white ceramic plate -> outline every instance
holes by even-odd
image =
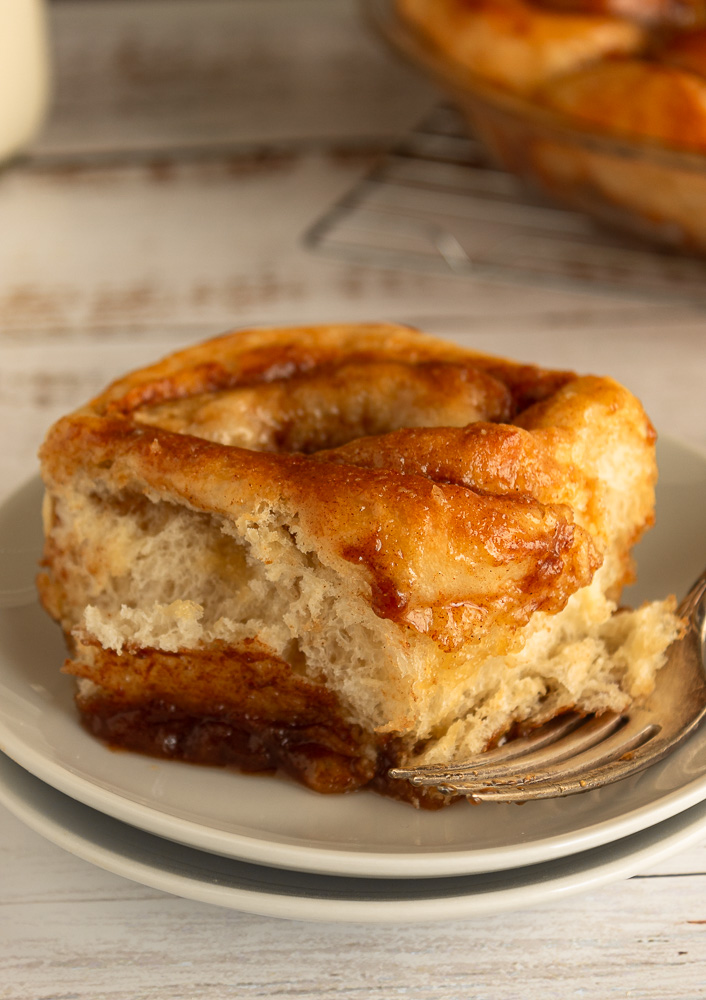
[[[593,792],[517,806],[512,804],[460,805],[432,814],[365,792],[344,796],[320,796],[285,779],[252,776],[110,751],[81,729],[72,703],[73,681],[59,673],[64,648],[57,628],[34,603],[0,611],[0,749],[37,777],[80,802],[141,829],[182,844],[263,865],[344,876],[402,878],[424,878],[515,869],[587,850],[649,828],[706,799],[706,727],[663,762],[636,776]],[[658,525],[639,549],[640,588],[630,596],[633,601],[686,590],[706,562],[706,458],[683,446],[668,441],[659,447],[661,478],[658,496]],[[18,593],[24,593],[35,568],[32,547],[38,548],[40,484],[33,481],[0,510],[0,561],[5,563],[5,599],[12,596],[7,580],[17,579]]]
[[[71,853],[102,868],[145,885],[183,897],[251,913],[291,919],[397,924],[457,919],[530,907],[569,895],[598,888],[610,882],[633,875],[702,840],[706,832],[706,801],[648,829],[600,848],[542,864],[507,871],[424,879],[352,878],[276,869],[213,855],[158,838],[91,809],[48,786],[0,754],[0,802],[36,832]]]

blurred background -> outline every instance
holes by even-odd
[[[449,102],[427,75],[394,53],[355,0],[53,0],[6,0],[2,11],[19,19],[0,33],[7,51],[24,52],[3,108],[8,133],[8,106],[22,110],[31,134],[6,154],[0,178],[0,416],[4,434],[3,482],[15,482],[35,470],[35,450],[49,421],[99,389],[111,377],[193,340],[242,324],[392,318],[463,338],[486,350],[616,375],[642,396],[661,429],[706,444],[701,401],[706,364],[703,305],[674,285],[655,297],[652,286],[663,271],[642,254],[637,284],[614,288],[580,261],[567,267],[554,243],[542,275],[499,267],[527,210],[508,202],[502,222],[510,237],[495,244],[494,268],[477,267],[446,229],[462,216],[469,183],[464,164],[474,155],[457,124],[433,119]],[[489,245],[482,227],[483,191],[476,185],[465,230],[476,249]],[[42,30],[46,31],[48,110],[41,126],[35,121],[42,91]],[[375,208],[375,228],[354,212]],[[676,274],[694,293],[694,274]],[[616,251],[614,244],[598,243],[598,254]]]

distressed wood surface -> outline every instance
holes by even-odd
[[[242,324],[387,318],[413,323],[492,352],[617,376],[641,396],[658,429],[705,448],[706,314],[692,306],[568,289],[354,266],[306,251],[300,240],[307,227],[369,170],[384,146],[414,123],[437,99],[430,87],[390,57],[361,24],[350,0],[65,0],[50,11],[57,97],[46,128],[26,157],[0,174],[0,497],[36,471],[35,451],[49,422],[124,371],[199,338]],[[628,881],[523,913],[412,928],[315,925],[243,915],[171,897],[101,871],[51,845],[0,808],[0,998],[15,1000],[109,1000],[254,997],[516,1000],[643,998],[651,1000],[695,1000],[706,995],[706,841]]]
[[[54,50],[58,68],[54,114],[35,149],[40,155],[56,157],[90,154],[104,156],[165,151],[213,152],[259,144],[340,140],[359,145],[385,137],[411,123],[428,98],[429,87],[406,67],[392,65],[380,46],[373,44],[364,25],[354,14],[355,2],[346,0],[201,0],[113,0],[109,3],[64,3],[53,9]]]

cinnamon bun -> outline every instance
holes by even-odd
[[[46,544],[38,585],[45,608],[62,625],[70,650],[64,669],[78,679],[77,704],[86,726],[109,743],[161,756],[258,770],[282,768],[318,792],[345,791],[366,786],[431,807],[440,797],[387,779],[390,765],[463,755],[490,745],[518,726],[537,724],[571,707],[585,713],[622,708],[647,693],[678,626],[670,601],[616,612],[621,587],[632,578],[631,547],[653,520],[655,471],[654,432],[638,400],[610,378],[585,377],[489,357],[399,326],[359,325],[247,330],[208,341],[127,376],[51,428],[41,450]]]
[[[528,95],[553,78],[610,56],[636,53],[645,46],[646,37],[639,23],[609,13],[555,10],[541,6],[531,0],[396,0],[400,14],[459,67],[516,93]]]
[[[670,65],[653,64],[640,60],[622,60],[594,66],[555,81],[542,95],[543,102],[566,115],[596,127],[605,132],[626,137],[646,137],[698,152],[706,152],[706,79]],[[634,173],[639,177],[639,169]]]

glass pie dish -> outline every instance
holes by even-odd
[[[398,14],[393,0],[363,0],[364,11],[378,32],[395,49],[431,78],[460,110],[474,135],[479,138],[497,163],[534,189],[560,204],[586,213],[601,223],[669,249],[685,253],[706,255],[706,155],[674,148],[645,137],[608,135],[476,77],[465,67],[447,57]]]

